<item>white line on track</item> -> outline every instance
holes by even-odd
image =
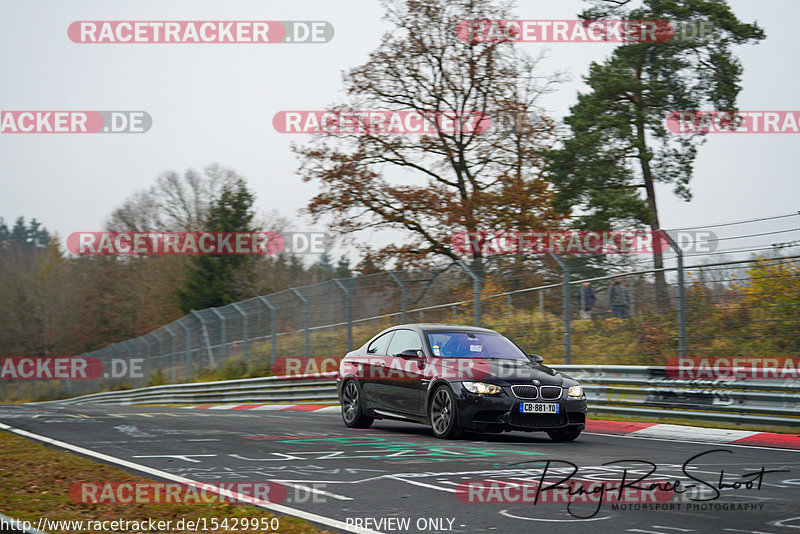
[[[56,446],[71,451],[172,481],[196,486],[203,483],[160,470],[111,456],[78,446],[12,427],[0,422],[0,429]],[[246,495],[220,488],[216,488],[212,486],[207,489],[221,496],[231,498],[282,514],[289,515],[356,534],[383,534],[378,531],[356,526],[334,519],[278,504],[265,501]]]
[[[554,522],[564,523],[583,522],[595,521],[609,519],[610,516],[587,518],[587,519],[574,518],[576,519],[553,519],[537,518],[522,516],[513,515],[506,510],[501,510],[499,514],[507,517],[517,519],[531,521]]]
[[[593,435],[617,438],[652,440],[669,442],[695,444],[706,445],[713,445],[727,447],[737,447],[749,449],[756,449],[769,450],[775,452],[800,452],[800,449],[791,449],[776,447],[771,447],[730,443],[709,442],[668,438],[663,438],[643,436],[637,436],[632,433],[623,435],[591,432],[586,432],[587,435]]]

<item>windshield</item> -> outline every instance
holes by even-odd
[[[498,334],[493,334],[462,332],[436,332],[427,334],[427,338],[434,356],[448,358],[491,358],[517,360],[528,360],[527,356],[515,345],[508,339]]]

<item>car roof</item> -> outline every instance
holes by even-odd
[[[409,323],[405,324],[395,325],[384,330],[381,333],[397,329],[409,329],[421,332],[473,332],[499,334],[497,331],[481,327],[466,325],[439,323]]]

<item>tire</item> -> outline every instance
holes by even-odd
[[[343,385],[342,392],[342,418],[346,426],[352,428],[368,428],[374,423],[374,418],[365,416],[362,411],[362,406],[359,387],[354,380],[349,380]]]
[[[458,425],[456,404],[454,395],[452,391],[449,387],[443,385],[438,387],[434,392],[432,396],[428,411],[429,419],[434,434],[437,438],[444,439],[456,439],[461,436],[462,430]]]
[[[562,429],[550,431],[547,432],[548,436],[554,441],[559,442],[564,442],[573,441],[578,438],[581,433],[581,429],[572,429],[568,428],[566,429]]]

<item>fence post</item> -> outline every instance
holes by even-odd
[[[136,377],[134,372],[135,364],[134,366],[135,361],[133,357],[133,352],[132,348],[134,345],[133,340],[127,340],[119,345],[126,347],[125,348],[127,362],[127,366],[128,378],[133,382]]]
[[[271,362],[274,364],[276,357],[276,307],[268,300],[266,296],[261,296],[257,298],[267,306],[271,313],[271,324],[270,328],[271,332],[271,343],[272,347]]]
[[[543,289],[538,291],[539,309],[539,311],[542,317],[542,320],[544,320],[544,294],[545,290]]]
[[[146,356],[141,349],[141,343],[146,346],[146,344],[141,336],[131,341],[135,342],[139,340],[140,344],[136,345],[136,354],[141,363],[142,376],[140,378],[139,383],[140,387],[146,386],[146,379],[147,369],[146,360]]]
[[[563,313],[564,335],[564,355],[565,365],[570,364],[571,358],[571,319],[570,278],[570,272],[568,264],[554,253],[548,253],[558,264],[562,270],[562,303]]]
[[[184,362],[187,376],[183,379],[189,378],[188,377],[191,373],[191,357],[190,353],[191,337],[191,329],[183,323],[184,317],[177,321],[185,333],[184,342]]]
[[[480,326],[481,322],[481,304],[480,300],[481,286],[481,280],[479,276],[475,274],[467,264],[462,260],[457,260],[457,264],[473,279],[473,296],[474,318],[473,322],[475,326]]]
[[[353,301],[353,296],[352,294],[341,281],[339,278],[333,280],[335,283],[345,294],[347,302],[347,350],[352,352],[352,323]]]
[[[151,332],[156,339],[158,343],[159,353],[158,367],[161,372],[161,374],[166,381],[166,377],[163,372],[164,364],[164,358],[165,352],[164,347],[163,340],[159,332],[162,329],[158,329]]]
[[[176,361],[177,355],[176,336],[173,332],[169,325],[165,325],[164,328],[168,333],[171,339],[171,350],[168,361],[170,368],[170,380],[174,383],[176,379]]]
[[[148,362],[148,372],[147,374],[152,375],[152,371],[155,351],[154,353],[151,348],[149,341],[147,339],[150,334],[147,334],[141,338],[147,350],[147,355],[146,359]],[[149,378],[145,377],[146,381]]]
[[[246,364],[248,360],[249,348],[249,341],[248,316],[240,307],[237,303],[232,303],[231,306],[238,312],[242,315],[243,319],[243,344],[244,342],[243,359],[244,363]]]
[[[216,308],[213,307],[208,309],[215,314],[219,318],[221,323],[220,332],[220,341],[224,360],[227,360],[228,355],[228,351],[226,331],[226,321],[224,315],[219,312]]]
[[[296,288],[293,287],[289,289],[304,303],[304,354],[307,358],[310,354],[310,321],[309,300]]]
[[[202,330],[202,334],[206,345],[207,354],[209,359],[209,367],[212,368],[216,367],[210,342],[207,326],[205,320],[202,315],[195,311],[194,309],[189,312],[196,317],[200,321]]]
[[[678,283],[679,299],[678,321],[679,325],[679,356],[686,359],[687,349],[686,316],[686,301],[683,256],[682,250],[666,231],[660,231],[666,238],[670,246],[677,255]]]
[[[407,306],[408,302],[407,295],[407,287],[394,272],[390,271],[389,270],[388,274],[396,284],[400,287],[401,291],[401,322],[405,324],[407,321]]]

